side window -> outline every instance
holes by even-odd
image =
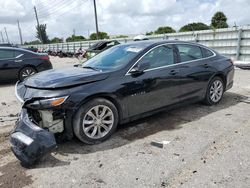
[[[158,47],[152,50],[143,57],[138,63],[139,64],[143,62],[148,62],[150,63],[150,67],[149,69],[160,67],[168,65],[174,64],[174,50],[172,46],[168,45],[164,45],[159,47]]]
[[[15,56],[14,51],[12,50],[0,50],[0,59],[8,59],[16,57]]]
[[[17,57],[21,55],[22,54],[24,53],[20,53],[22,52],[16,50],[14,54],[14,57]]]
[[[200,47],[193,45],[181,44],[177,44],[176,46],[179,52],[180,58],[180,62],[184,62],[194,60],[201,59],[202,57],[202,52]]]
[[[203,48],[202,47],[203,52],[203,56],[204,58],[213,56],[214,55],[210,50]]]

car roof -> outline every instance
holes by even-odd
[[[144,44],[146,46],[155,45],[159,45],[169,43],[185,43],[189,44],[200,45],[200,44],[193,42],[186,41],[174,40],[160,40],[162,41],[156,40],[143,40],[139,41],[134,41],[126,43],[122,43],[125,44]]]
[[[215,54],[216,52],[214,50],[201,44],[194,42],[187,41],[175,40],[160,40],[162,41],[156,40],[144,40],[140,41],[135,41],[119,44],[122,45],[129,45],[137,47],[137,46],[140,47],[144,48],[144,49],[157,46],[163,44],[172,44],[172,43],[176,44],[180,43],[181,44],[186,44],[195,45],[201,47],[206,48],[214,52]]]
[[[170,44],[175,43],[175,44],[182,43],[195,45],[200,46],[204,46],[200,44],[199,43],[186,41],[176,40],[160,40],[162,41],[156,40],[143,40],[141,41],[134,41],[121,44],[124,45],[142,45],[146,47],[153,46],[158,46],[158,45],[170,43]]]

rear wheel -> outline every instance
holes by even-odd
[[[219,77],[215,76],[217,77],[215,77],[211,80],[209,84],[206,92],[206,96],[204,102],[209,105],[214,105],[218,103],[219,103],[223,96],[224,90],[224,85],[223,80]]]
[[[101,142],[105,140],[111,136],[115,131],[117,127],[118,121],[118,112],[114,104],[107,100],[102,98],[97,98],[86,103],[81,107],[80,108],[76,114],[73,122],[74,130],[75,135],[83,142],[89,144],[96,144]]]
[[[19,80],[23,81],[24,79],[37,73],[37,71],[32,67],[24,67],[19,73]]]

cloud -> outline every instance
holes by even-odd
[[[107,32],[110,34],[135,34],[144,33],[148,31],[156,30],[159,26],[163,26],[167,25],[172,27],[177,30],[182,26],[191,22],[203,22],[209,25],[212,16],[217,11],[223,11],[228,18],[228,24],[232,26],[235,22],[239,25],[245,25],[250,24],[250,5],[249,0],[167,0],[128,0],[124,1],[120,0],[96,0],[97,6],[99,26],[99,30]],[[36,23],[33,6],[37,7],[40,23],[46,23],[49,37],[52,38],[56,36],[65,38],[73,33],[74,28],[77,35],[82,35],[87,36],[89,32],[95,32],[95,24],[93,6],[93,0],[45,0],[41,1],[37,0],[0,0],[1,5],[0,24],[0,31],[6,26],[11,42],[19,42],[19,38],[16,21],[18,18],[21,25],[24,41],[35,40],[35,27]]]

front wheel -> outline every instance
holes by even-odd
[[[223,96],[224,90],[224,85],[223,81],[219,76],[218,78],[217,76],[213,78],[210,82],[207,89],[206,94],[204,101],[206,104],[210,105],[214,105],[218,103],[219,103]]]
[[[115,131],[117,127],[118,121],[118,112],[114,104],[107,100],[102,98],[97,98],[86,103],[81,107],[79,109],[74,118],[73,125],[74,132],[77,137],[83,142],[89,144],[96,144],[101,142],[105,140],[111,136]]]

